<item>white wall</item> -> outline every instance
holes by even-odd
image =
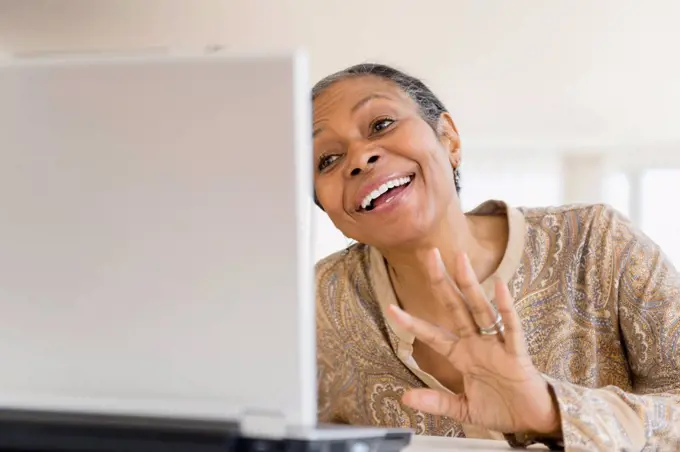
[[[282,48],[297,45],[306,46],[312,57],[313,80],[344,66],[367,60],[380,60],[407,69],[429,82],[449,106],[462,129],[468,149],[505,152],[506,146],[551,152],[587,147],[649,145],[660,142],[679,145],[680,133],[673,118],[680,116],[680,60],[672,57],[680,40],[680,3],[673,0],[638,1],[630,0],[553,0],[549,2],[489,0],[423,0],[417,4],[409,0],[346,0],[339,2],[308,0],[0,0],[0,46],[14,53],[50,50],[124,49],[146,47],[200,48],[207,45],[222,45],[228,49]]]
[[[26,53],[58,50],[77,51],[106,50],[124,50],[150,48],[200,49],[208,45],[222,45],[227,49],[245,50],[265,48],[286,48],[294,45],[293,28],[294,0],[110,0],[102,1],[80,0],[0,0],[0,46],[9,52]]]
[[[312,63],[312,80],[357,61],[376,60],[394,64],[426,79],[453,112],[464,139],[463,203],[470,208],[487,197],[502,197],[513,204],[536,205],[576,201],[611,200],[641,223],[644,216],[641,176],[648,167],[680,167],[680,129],[676,124],[680,109],[680,59],[674,57],[680,37],[680,3],[673,0],[642,2],[631,0],[553,0],[547,3],[530,0],[424,0],[417,4],[407,0],[345,0],[341,2],[305,0],[0,0],[0,51],[23,55],[51,51],[89,52],[95,50],[131,51],[136,49],[194,51],[217,45],[230,50],[277,49],[300,45],[308,49]],[[318,230],[317,257],[346,246],[348,242],[319,211],[315,213]],[[630,188],[630,193],[614,192],[611,188]],[[640,177],[628,180],[623,175],[635,173]],[[584,154],[596,154],[597,158],[578,157]]]

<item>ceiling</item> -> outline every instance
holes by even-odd
[[[680,60],[677,49],[680,42],[680,2],[669,0],[513,0],[422,0],[418,2],[403,0],[345,0],[341,1],[291,0],[112,0],[97,2],[82,0],[0,0],[0,51],[16,54],[51,51],[127,50],[145,48],[201,49],[207,45],[219,45],[229,49],[284,48],[297,44],[306,47],[311,57],[313,79],[356,62],[377,61],[389,63],[424,78],[448,105],[468,146],[483,149],[519,149],[572,150],[661,148],[680,149]]]

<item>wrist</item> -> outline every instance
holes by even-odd
[[[545,383],[545,387],[549,397],[548,398],[550,405],[546,410],[546,414],[538,428],[532,430],[531,435],[557,439],[562,438],[561,418],[558,399],[553,387],[546,381]]]
[[[545,390],[544,397],[546,409],[542,410],[546,415],[538,416],[540,422],[530,427],[527,432],[519,433],[505,433],[504,436],[508,443],[514,448],[525,448],[533,444],[540,443],[546,445],[552,450],[561,450],[564,448],[561,424],[561,417],[557,397],[553,387],[541,376],[541,385]]]

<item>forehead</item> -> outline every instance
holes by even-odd
[[[369,75],[351,77],[334,83],[327,88],[314,100],[313,109],[315,121],[322,120],[336,113],[349,113],[360,102],[373,96],[386,98],[394,102],[402,103],[411,107],[417,107],[412,99],[395,83],[377,76]]]

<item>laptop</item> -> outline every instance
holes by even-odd
[[[305,54],[294,52],[280,55],[77,59],[5,62],[0,68],[0,207],[0,446],[3,450],[178,451],[285,450],[399,450],[409,444],[411,431],[316,425],[315,315],[312,240],[311,107]]]

